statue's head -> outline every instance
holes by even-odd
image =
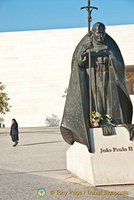
[[[98,22],[94,24],[92,28],[92,31],[94,40],[97,44],[101,44],[104,40],[105,36],[105,29],[106,29],[104,24],[99,22]]]

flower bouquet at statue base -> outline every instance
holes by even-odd
[[[113,135],[115,134],[115,130],[112,128],[115,126],[112,122],[112,117],[111,119],[110,115],[106,114],[101,115],[99,112],[93,111],[92,114],[92,119],[93,125],[92,123],[93,128],[102,127],[103,135],[106,136]]]
[[[106,114],[101,115],[99,112],[93,111],[92,113],[92,117],[93,127],[98,127],[107,125],[108,127],[108,125],[112,126],[116,126],[112,123],[112,117],[111,119],[110,115]]]

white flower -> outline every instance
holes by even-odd
[[[98,127],[99,125],[99,121],[101,120],[98,119],[94,121],[93,125],[94,127]]]

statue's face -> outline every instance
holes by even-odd
[[[93,30],[93,37],[95,41],[97,44],[101,44],[104,40],[105,36],[105,28],[102,26],[98,26],[94,29],[96,30]]]

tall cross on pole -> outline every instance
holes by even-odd
[[[92,79],[91,74],[91,47],[89,47],[88,57],[88,61],[89,65],[88,67],[89,83],[89,104],[90,110],[89,123],[90,121],[89,127],[92,127],[93,123],[92,118],[92,81],[91,77]],[[94,9],[99,10],[97,9],[99,8],[90,6],[90,0],[88,0],[88,6],[82,7],[80,8],[82,9],[86,9],[88,12],[88,35],[90,39],[91,33],[90,28],[90,24],[92,20],[91,14],[93,10]]]
[[[92,20],[91,14],[93,10],[94,9],[98,10],[98,8],[96,7],[90,6],[90,0],[88,0],[88,6],[82,7],[80,8],[82,9],[86,9],[88,12],[88,32],[89,36],[91,32],[90,29],[90,24]]]

